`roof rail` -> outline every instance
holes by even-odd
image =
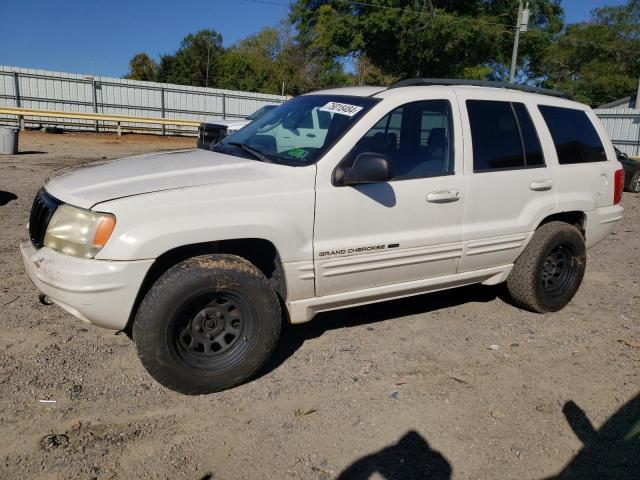
[[[530,93],[534,93],[569,99],[572,99],[571,95],[562,91],[524,85],[515,84],[503,82],[486,81],[482,80],[454,79],[424,78],[413,78],[399,81],[391,85],[389,89],[412,86],[432,86],[436,85],[445,86],[473,86],[497,88],[501,88],[521,91]]]

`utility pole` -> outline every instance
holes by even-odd
[[[211,38],[209,34],[208,36],[208,43],[207,56],[206,73],[205,88],[209,87],[208,86],[209,73],[210,59],[211,42]]]
[[[515,83],[515,78],[516,66],[518,53],[519,39],[520,33],[528,31],[528,25],[530,13],[528,8],[530,3],[528,1],[523,10],[523,5],[522,0],[520,0],[518,8],[517,22],[511,63],[510,76],[510,83]]]

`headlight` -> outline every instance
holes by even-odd
[[[106,213],[101,213],[62,204],[56,210],[49,223],[44,240],[45,246],[64,254],[84,258],[93,258],[105,245],[114,229],[116,220],[113,215]]]

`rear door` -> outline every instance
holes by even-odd
[[[464,253],[458,270],[461,272],[509,264],[515,261],[538,222],[555,207],[558,182],[556,168],[548,161],[552,154],[552,145],[541,140],[533,119],[540,116],[531,104],[523,102],[523,95],[514,95],[509,92],[497,93],[482,91],[480,95],[470,89],[459,91],[460,105],[464,111],[465,147],[465,188],[467,199],[463,222]]]

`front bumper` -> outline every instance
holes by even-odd
[[[137,295],[145,276],[154,260],[122,261],[112,261],[77,258],[61,254],[45,247],[37,250],[29,241],[20,244],[20,249],[27,274],[37,288],[57,304],[80,319],[102,327],[118,330],[126,326]]]

